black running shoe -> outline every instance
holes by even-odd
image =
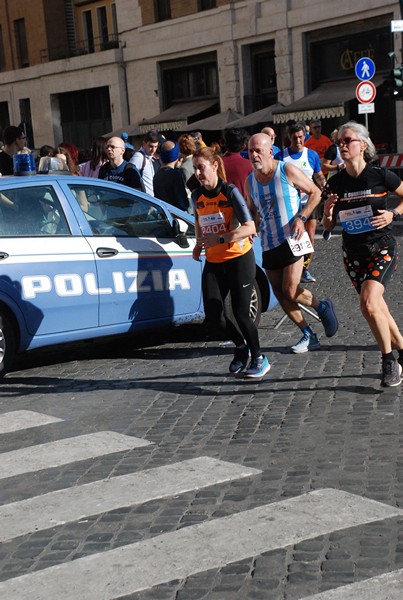
[[[247,346],[240,348],[235,348],[234,354],[234,358],[230,364],[229,369],[230,372],[235,374],[245,370],[248,363],[249,357],[249,350]]]
[[[401,384],[401,379],[402,367],[397,360],[384,360],[382,364],[382,386],[387,387],[393,387],[397,386]]]

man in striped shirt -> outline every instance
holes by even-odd
[[[314,308],[323,324],[327,338],[336,334],[338,323],[331,300],[319,301],[312,292],[302,287],[300,283],[303,266],[303,256],[311,245],[304,224],[320,202],[321,194],[317,186],[295,165],[273,159],[271,137],[261,133],[252,136],[249,141],[249,156],[253,169],[246,182],[245,187],[249,207],[261,236],[263,255],[263,265],[278,301],[288,316],[301,329],[302,337],[298,343],[291,347],[291,352],[300,353],[320,348],[320,342],[304,318],[299,305]],[[307,194],[307,200],[303,208],[301,204],[300,193]]]

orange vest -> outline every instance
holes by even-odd
[[[196,209],[199,226],[204,234],[215,233],[213,234],[222,235],[237,228],[240,225],[230,201],[224,193],[228,191],[228,187],[224,182],[218,195],[212,198],[205,195],[201,192],[196,199]],[[205,252],[207,261],[214,263],[220,263],[245,254],[251,249],[251,243],[249,237],[230,243],[220,244],[211,248],[207,248]]]

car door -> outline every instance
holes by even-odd
[[[81,203],[91,233],[87,238],[96,258],[100,303],[100,323],[102,327],[121,325],[126,331],[151,321],[169,322],[191,320],[201,309],[201,265],[191,258],[192,246],[184,248],[179,245],[172,227],[172,219],[163,204],[135,190],[107,182],[97,182],[89,183],[84,178],[67,184],[74,197]]]
[[[74,215],[65,199],[59,194],[55,185],[39,178],[14,178],[0,188],[0,294],[24,323],[30,336],[49,335],[98,327],[98,296],[96,292],[88,293],[87,289],[96,274],[95,260],[90,246],[81,233]]]

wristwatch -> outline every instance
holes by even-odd
[[[399,220],[401,217],[402,216],[397,210],[393,209],[388,209],[393,215],[393,220]]]
[[[224,244],[225,242],[225,238],[222,236],[219,237],[219,242],[220,244]]]
[[[307,222],[307,217],[301,214],[299,214],[298,213],[297,218],[300,218],[304,224]]]

